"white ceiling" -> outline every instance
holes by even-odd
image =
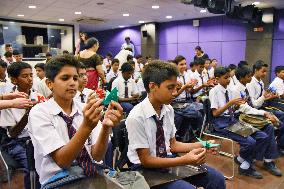
[[[81,24],[80,28],[84,30],[95,31],[116,28],[120,25],[128,26],[139,25],[138,20],[144,20],[148,22],[165,22],[175,20],[215,16],[215,15],[209,13],[201,14],[200,9],[191,5],[185,5],[179,2],[181,0],[0,0],[0,17],[38,21],[51,22],[56,23],[75,24],[74,19],[84,16],[103,19],[104,23],[89,25],[91,24]],[[284,8],[284,0],[235,0],[236,1],[245,4],[250,4],[255,1],[261,2],[262,3],[258,6],[262,8],[271,7],[278,9]],[[153,5],[160,5],[159,9],[155,10],[150,7]],[[37,9],[29,9],[27,5],[36,5]],[[74,11],[81,11],[83,15],[75,15]],[[130,17],[123,17],[122,13],[129,13]],[[166,19],[167,14],[173,16],[173,19]],[[59,22],[58,18],[64,18],[65,22]],[[98,2],[103,2],[105,5],[97,5]],[[23,14],[25,17],[18,17],[17,14]]]

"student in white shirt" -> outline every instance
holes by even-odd
[[[26,152],[25,143],[29,138],[27,129],[28,117],[31,107],[36,103],[45,101],[45,98],[40,94],[32,90],[33,82],[33,78],[32,67],[28,63],[20,62],[14,62],[9,66],[7,70],[12,82],[15,86],[14,88],[14,92],[19,92],[27,94],[28,97],[31,102],[27,102],[30,106],[26,109],[19,109],[13,108],[1,110],[0,127],[7,129],[7,133],[11,140],[5,145],[6,150],[11,157],[15,159],[26,172],[25,179],[25,188],[30,188],[29,176],[28,171],[28,166]]]
[[[128,114],[134,106],[135,102],[136,104],[139,97],[139,93],[135,81],[132,79],[131,78],[134,72],[134,69],[130,63],[124,63],[121,68],[121,76],[117,77],[113,82],[112,85],[112,89],[117,88],[118,90],[119,101],[125,113],[126,112]]]
[[[108,84],[111,80],[112,79],[116,78],[117,76],[118,78],[119,72],[119,63],[120,63],[118,59],[113,59],[112,64],[111,62],[111,67],[110,71],[106,74],[106,80]]]
[[[5,52],[3,60],[9,65],[14,62],[15,62],[15,58],[14,60],[12,52],[6,51],[8,52]]]
[[[103,65],[102,65],[106,75],[106,73],[108,73],[111,68],[112,60],[113,55],[109,52],[109,53],[106,54],[106,58],[103,59]]]
[[[217,59],[212,59],[211,62],[209,72],[209,76],[210,78],[214,78],[214,71],[216,68],[218,64],[218,63]]]
[[[117,103],[112,101],[104,115],[103,113],[102,100],[95,97],[93,92],[89,97],[86,104],[81,103],[73,100],[78,88],[78,71],[79,65],[76,59],[70,56],[64,56],[50,60],[46,67],[46,76],[48,79],[48,86],[53,90],[53,98],[43,103],[36,106],[31,110],[29,118],[29,131],[34,147],[35,166],[40,179],[42,186],[52,182],[53,178],[57,177],[58,173],[65,173],[64,170],[70,170],[75,159],[86,176],[94,176],[96,167],[92,162],[102,160],[107,149],[109,136],[111,129],[122,119],[122,107]],[[100,122],[101,118],[104,121]]]
[[[222,67],[218,67],[215,71],[215,77],[218,78],[218,85],[211,89],[209,93],[209,98],[211,103],[211,107],[214,120],[213,120],[215,132],[232,139],[240,144],[240,155],[234,160],[240,165],[239,170],[239,174],[259,179],[263,178],[262,174],[255,170],[252,165],[254,159],[259,160],[264,160],[264,168],[271,173],[277,176],[281,176],[282,175],[281,171],[277,168],[272,160],[278,158],[277,146],[274,135],[274,127],[270,125],[266,125],[261,131],[257,131],[249,136],[248,137],[244,137],[227,130],[226,128],[236,123],[237,121],[237,115],[234,109],[242,108],[242,111],[247,113],[251,111],[244,108],[245,100],[239,96],[239,97],[234,98],[232,90],[228,88],[230,76],[230,69]]]
[[[27,94],[22,92],[14,92],[12,93],[0,94],[0,110],[10,108],[25,109],[30,108],[33,104],[33,102],[29,99]],[[1,111],[0,111],[0,115],[1,115]]]
[[[275,78],[270,85],[270,87],[274,87],[279,96],[283,99],[284,97],[284,66],[278,66],[275,68],[275,72],[276,76]]]
[[[52,97],[52,91],[48,88],[47,83],[47,78],[45,78],[47,77],[43,78],[40,82],[38,86],[38,92],[42,94],[46,99],[48,99]]]
[[[136,65],[135,61],[131,60],[129,60],[128,63],[132,65],[131,66],[134,68],[134,72],[132,76],[130,77],[137,83],[139,79],[141,76],[141,72],[136,71],[135,66]]]
[[[138,69],[137,71],[140,72],[142,72],[142,70],[144,66],[144,60],[143,56],[139,54],[139,55],[136,56],[137,63]]]
[[[148,94],[147,98],[133,108],[126,121],[126,125],[128,133],[129,145],[127,154],[130,161],[137,166],[137,164],[141,164],[138,168],[155,168],[157,170],[170,167],[188,165],[201,165],[206,162],[205,157],[208,152],[199,142],[195,143],[183,143],[176,141],[175,137],[174,110],[169,104],[171,104],[177,83],[178,70],[174,66],[165,62],[155,61],[150,64],[146,65],[143,74],[143,81]],[[225,184],[224,177],[217,171],[209,167],[207,167],[208,172],[206,173],[191,179],[180,180],[165,184],[156,188],[179,189],[190,189],[195,188],[193,185],[207,189],[225,189]],[[173,157],[171,153],[178,153],[181,152],[185,153],[185,155],[178,157]],[[156,136],[157,136],[161,139],[157,140]]]
[[[122,65],[126,62],[127,62],[127,57],[128,55],[132,55],[132,50],[128,48],[124,49],[121,49],[121,50],[114,58],[118,59],[120,63],[119,68],[120,69]]]
[[[94,91],[91,89],[86,88],[86,87],[88,80],[86,69],[85,65],[81,63],[79,63],[80,67],[78,70],[78,76],[79,74],[78,83],[78,90],[74,98],[74,100],[78,101],[82,103],[86,103],[88,96]]]
[[[204,77],[205,75],[208,79],[209,81],[210,77],[209,70],[211,62],[212,61],[208,58],[209,59],[205,59],[204,68],[203,72],[202,73]]]
[[[231,88],[235,86],[237,84],[238,84],[239,81],[237,79],[235,75],[235,72],[237,68],[237,66],[233,64],[231,64],[227,67],[230,69],[230,74],[231,78],[230,79],[230,83],[228,87]]]
[[[194,79],[198,80],[197,81],[197,83],[194,87],[192,93],[194,98],[196,98],[201,95],[205,93],[206,88],[210,86],[209,85],[208,82],[207,84],[208,78],[207,76],[202,74],[204,69],[204,64],[205,64],[204,60],[200,59],[200,61],[196,63],[197,65],[196,71],[195,71],[194,75]]]

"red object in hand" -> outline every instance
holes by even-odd
[[[45,97],[43,96],[37,96],[38,98],[38,102],[45,102]]]
[[[97,95],[99,95],[99,98],[102,99],[104,98],[105,94],[104,90],[102,89],[97,89],[96,92]]]

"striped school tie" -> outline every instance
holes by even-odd
[[[245,91],[247,99],[248,106],[249,104],[252,108],[253,106],[252,101],[248,91],[246,87]]]
[[[234,119],[234,112],[232,107],[231,105],[228,109],[231,121],[232,120]],[[230,102],[229,101],[229,95],[227,89],[225,93],[226,103]]]
[[[163,128],[163,118],[160,120],[158,119],[156,115],[152,116],[155,122],[157,127],[156,138],[156,156],[159,157],[165,158],[167,155],[165,141],[164,131]]]
[[[84,174],[87,176],[94,176],[96,173],[95,165],[93,164],[91,159],[84,145],[79,155],[76,159],[79,164],[80,167],[84,170]],[[66,122],[68,130],[68,135],[70,139],[75,135],[76,131],[76,130],[72,125],[72,121],[73,123],[74,116],[68,117],[70,116],[64,115],[61,111],[58,115],[63,118],[64,121]]]
[[[85,103],[84,94],[82,93],[79,95],[82,103]]]

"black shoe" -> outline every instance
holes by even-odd
[[[234,158],[234,162],[239,165],[241,165],[241,161],[240,163],[237,158],[239,156],[235,156]]]
[[[264,162],[264,164],[263,164],[265,169],[271,173],[272,175],[280,177],[282,176],[282,174],[281,170],[277,168],[274,162]]]
[[[250,167],[249,169],[243,169],[239,167],[239,174],[242,175],[252,177],[257,179],[261,179],[263,178],[262,174],[258,172],[254,169]]]

